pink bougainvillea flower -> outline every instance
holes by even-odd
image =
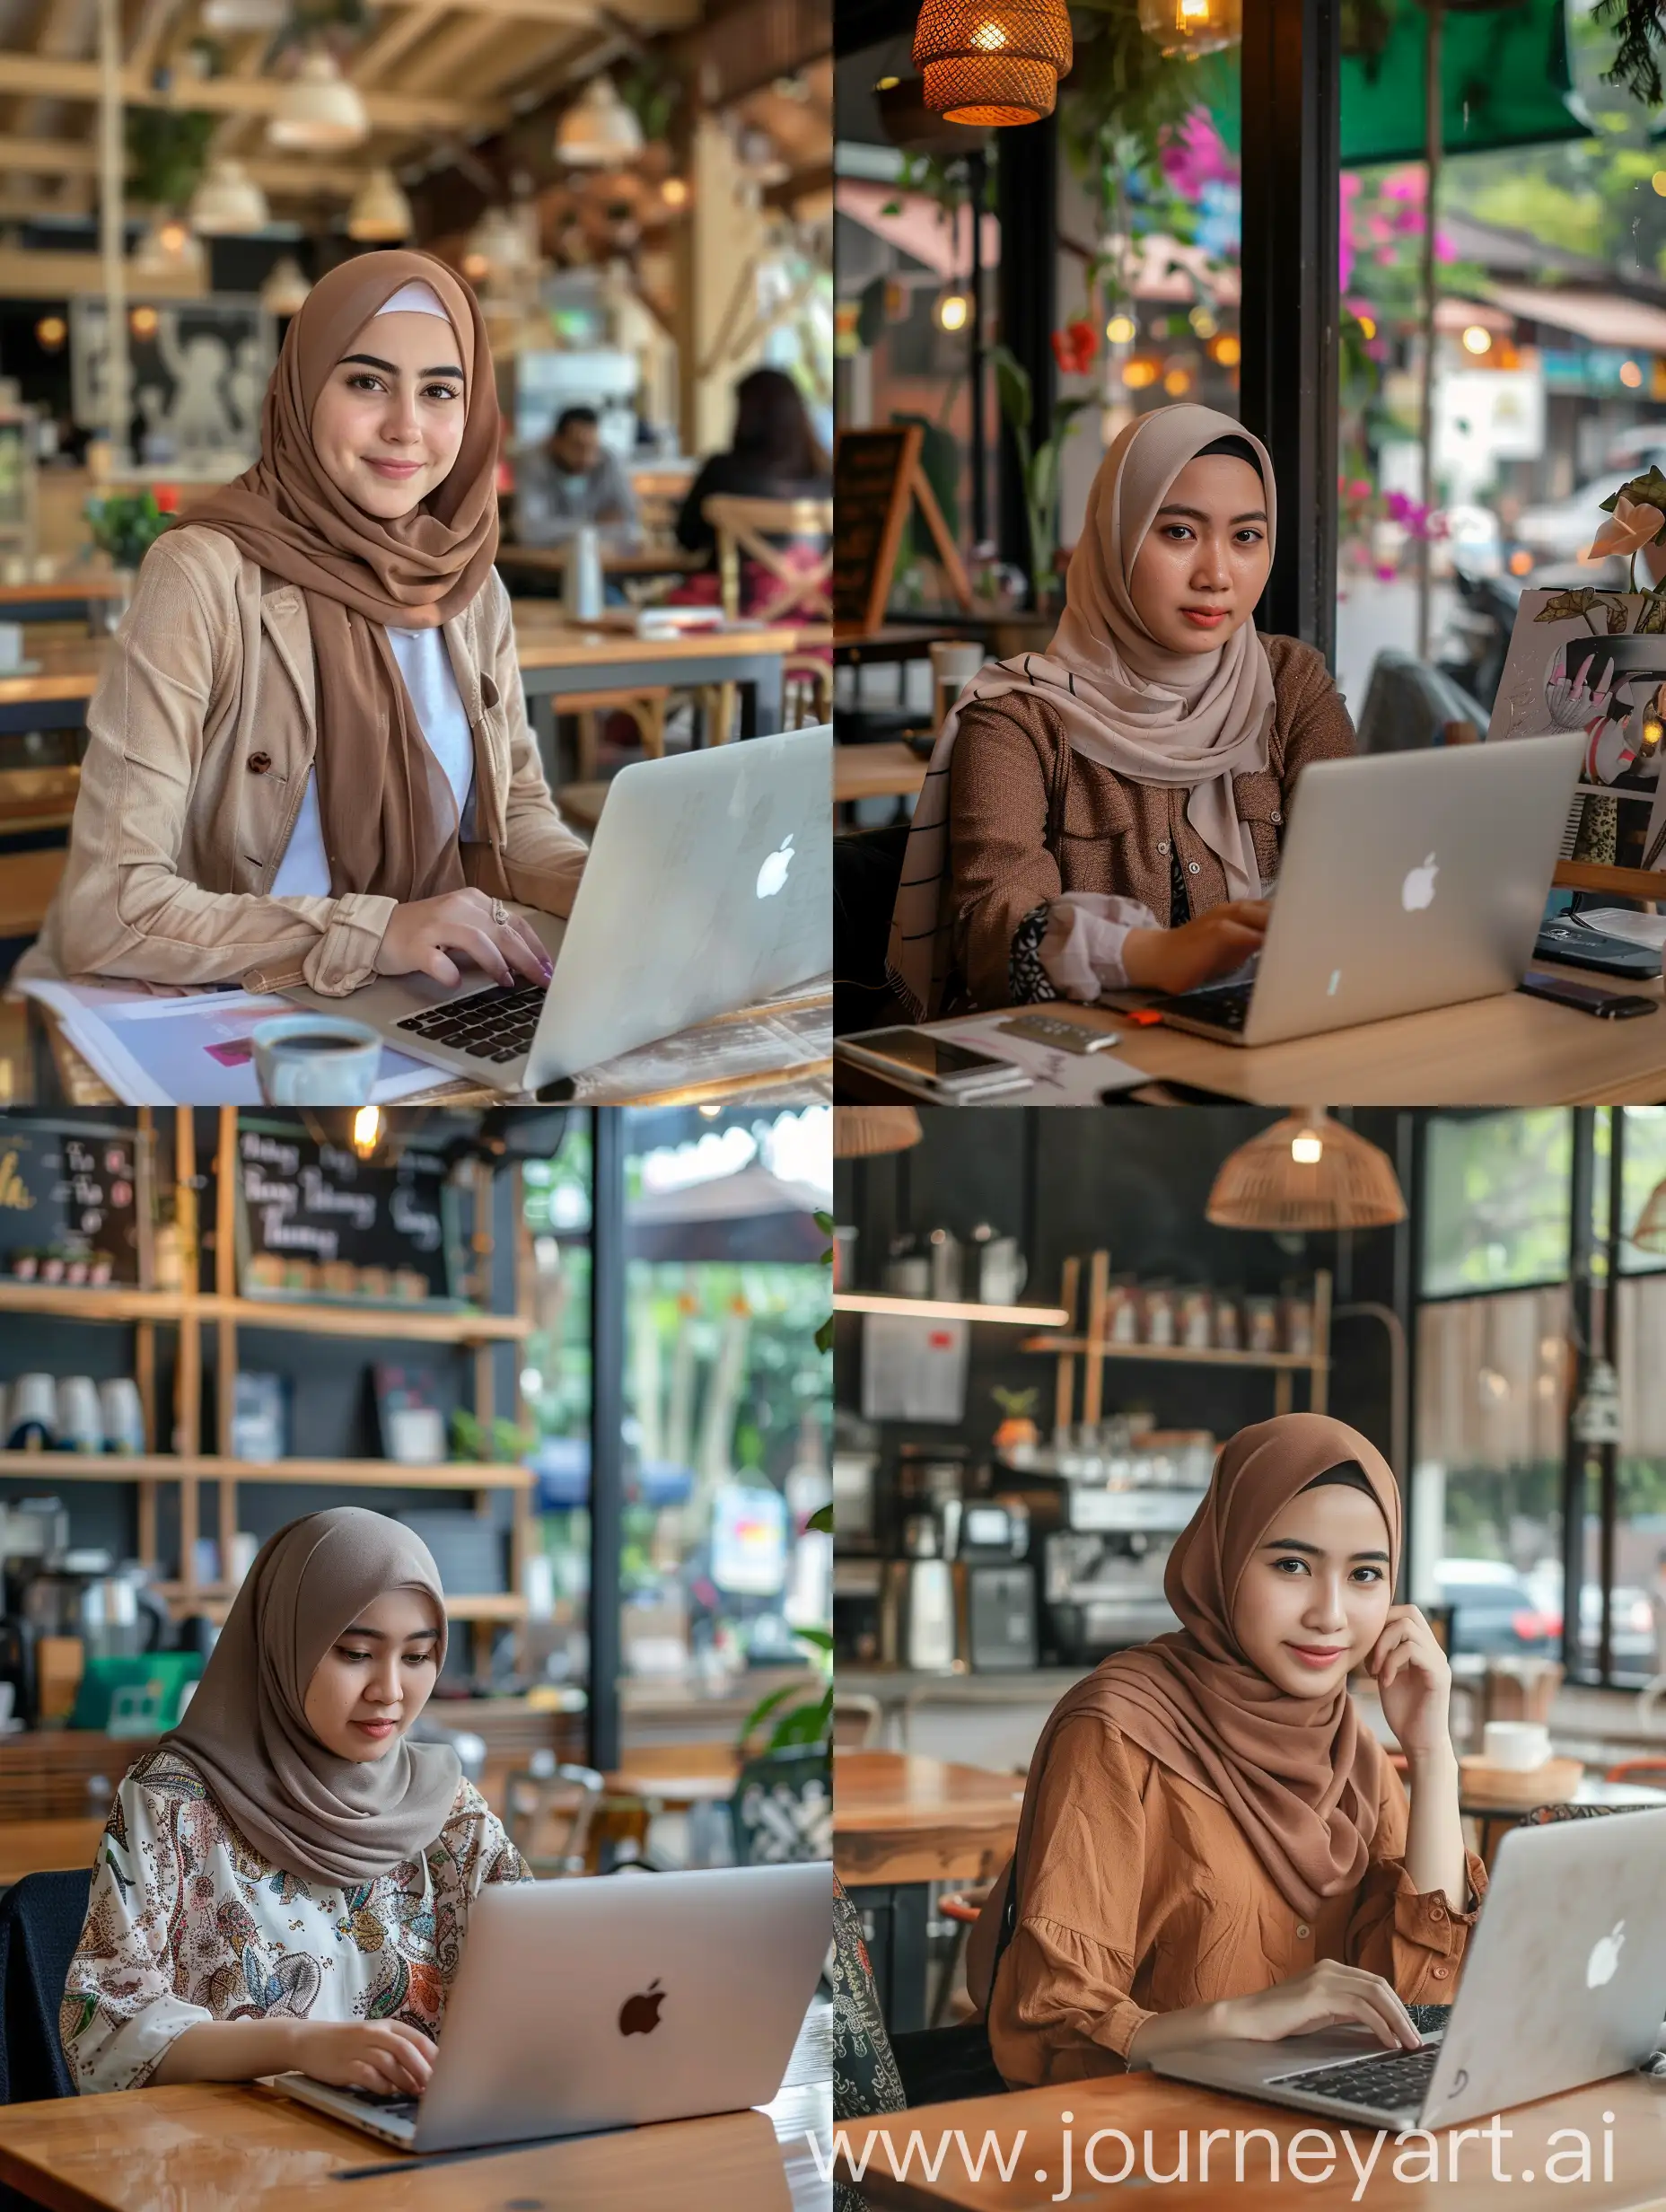
[[[1615,553],[1627,559],[1650,545],[1666,523],[1666,514],[1654,506],[1631,501],[1621,496],[1611,516],[1605,522],[1591,546],[1580,557],[1583,561],[1594,562]]]

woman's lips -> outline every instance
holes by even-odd
[[[366,465],[381,475],[402,479],[419,472],[423,464],[416,461],[394,461],[366,457]]]
[[[1317,1669],[1328,1667],[1335,1663],[1336,1660],[1345,1655],[1346,1647],[1305,1646],[1289,1645],[1286,1646],[1301,1663]]]
[[[1184,619],[1197,628],[1212,628],[1227,619],[1227,610],[1223,609],[1185,608],[1180,610]]]
[[[353,1725],[364,1733],[379,1738],[384,1737],[395,1732],[399,1725],[395,1720],[376,1722],[354,1721]]]

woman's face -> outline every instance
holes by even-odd
[[[381,1594],[363,1608],[320,1662],[308,1688],[303,1708],[308,1724],[325,1748],[338,1757],[366,1764],[381,1759],[420,1714],[434,1686],[439,1626],[434,1602],[423,1592],[399,1588]]]
[[[1320,1697],[1337,1689],[1371,1649],[1382,1629],[1392,1601],[1387,1524],[1375,1499],[1351,1487],[1336,1484],[1302,1492],[1279,1514],[1246,1568],[1234,1602],[1232,1627],[1239,1646],[1250,1663],[1284,1692],[1304,1698]]]
[[[460,344],[450,322],[429,313],[401,312],[373,318],[357,334],[347,355],[333,369],[314,406],[311,428],[314,446],[329,478],[363,511],[386,522],[409,514],[446,479],[456,459],[466,423],[467,392]]]
[[[1267,580],[1270,558],[1265,493],[1258,470],[1243,459],[1220,454],[1195,458],[1177,475],[1136,555],[1128,579],[1133,605],[1153,639],[1170,652],[1197,654],[1216,650],[1251,617]]]

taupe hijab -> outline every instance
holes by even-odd
[[[1398,1576],[1401,1545],[1399,1487],[1385,1460],[1361,1433],[1329,1417],[1297,1412],[1241,1430],[1221,1450],[1204,1501],[1172,1548],[1165,1570],[1164,1591],[1181,1628],[1107,1659],[1054,1707],[1034,1754],[1012,1866],[986,1905],[975,1942],[976,1971],[989,1976],[1007,1881],[1022,1881],[1039,1781],[1054,1737],[1065,1721],[1085,1713],[1099,1716],[1170,1769],[1225,1805],[1283,1896],[1299,1915],[1311,1919],[1324,1899],[1355,1889],[1364,1874],[1378,1820],[1386,1756],[1343,1685],[1307,1699],[1283,1691],[1247,1661],[1231,1623],[1239,1585],[1258,1548],[1293,1497],[1318,1477],[1349,1462],[1360,1467],[1383,1514],[1389,1539],[1390,1585]]]
[[[1251,834],[1237,816],[1232,777],[1266,769],[1275,704],[1271,666],[1251,619],[1213,654],[1169,653],[1151,636],[1129,596],[1129,575],[1138,552],[1178,474],[1205,448],[1227,435],[1241,439],[1254,452],[1265,490],[1269,555],[1276,540],[1276,492],[1270,455],[1232,417],[1188,402],[1153,410],[1124,427],[1107,451],[1090,490],[1083,530],[1067,570],[1065,610],[1045,654],[1030,654],[987,666],[969,683],[943,726],[913,820],[888,949],[887,975],[916,1019],[936,1012],[950,964],[949,760],[965,707],[1022,689],[1043,690],[1060,716],[1073,750],[1135,783],[1190,788],[1187,818],[1223,866],[1231,899],[1258,899],[1262,888]]]
[[[228,1818],[256,1851],[283,1871],[326,1886],[358,1887],[416,1857],[438,1837],[455,1799],[461,1768],[451,1746],[399,1741],[376,1762],[354,1762],[327,1751],[304,1719],[304,1698],[319,1663],[364,1606],[390,1589],[416,1588],[430,1595],[440,1627],[435,1669],[443,1663],[447,1627],[438,1573],[428,1549],[415,1534],[386,1516],[358,1507],[338,1507],[290,1523],[264,1543],[232,1603],[224,1626],[181,1722],[162,1736],[198,1767]]]
[[[369,891],[410,901],[464,885],[456,805],[443,772],[425,741],[383,628],[434,627],[467,608],[487,579],[497,549],[496,467],[500,428],[494,372],[483,320],[469,287],[441,261],[420,252],[402,250],[361,254],[320,279],[290,324],[264,400],[260,461],[190,513],[188,522],[224,531],[249,558],[302,590],[314,645],[318,693],[317,776],[322,832],[334,895]],[[430,286],[449,316],[452,335],[435,338],[464,372],[467,420],[457,458],[445,480],[408,514],[389,522],[362,511],[329,477],[311,439],[312,415],[322,386],[366,325],[399,290],[415,281]]]

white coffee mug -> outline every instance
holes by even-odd
[[[1483,1756],[1486,1765],[1511,1771],[1533,1771],[1546,1764],[1551,1757],[1551,1742],[1548,1729],[1543,1724],[1518,1722],[1493,1722],[1485,1725],[1483,1739]]]
[[[329,1107],[370,1103],[379,1075],[382,1040],[364,1024],[338,1016],[298,1012],[261,1023],[252,1032],[252,1044],[261,1096],[268,1104]]]
[[[57,1388],[53,1376],[39,1373],[22,1375],[13,1386],[8,1410],[6,1435],[7,1448],[14,1451],[43,1446],[49,1448],[56,1443],[57,1431]]]
[[[982,644],[976,641],[938,640],[928,647],[933,674],[934,724],[940,724],[968,683],[977,675],[987,658]]]
[[[136,1381],[130,1376],[108,1378],[99,1385],[99,1402],[105,1450],[118,1453],[138,1455],[145,1452],[145,1432],[142,1403]]]
[[[57,1430],[60,1445],[79,1453],[95,1453],[103,1451],[104,1433],[97,1389],[90,1376],[73,1375],[59,1378],[57,1388]]]

